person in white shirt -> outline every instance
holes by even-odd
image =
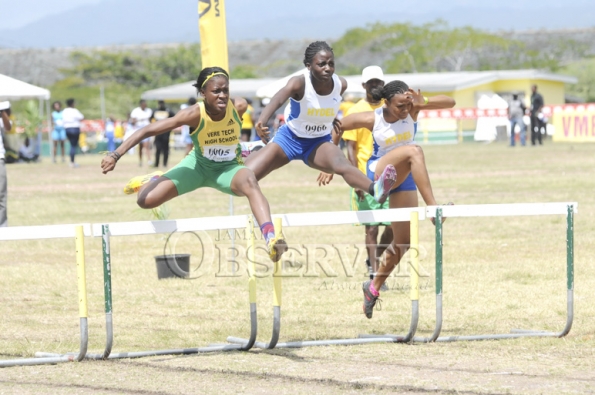
[[[79,143],[81,121],[85,118],[79,110],[75,108],[75,101],[73,98],[69,98],[66,102],[67,106],[62,112],[62,118],[65,131],[70,144],[70,167],[79,167],[75,162],[75,155],[77,151]]]
[[[152,116],[153,112],[150,108],[148,108],[145,100],[139,100],[139,107],[133,109],[130,115],[130,121],[133,126],[134,131],[138,130],[150,124],[150,120]],[[146,152],[146,156],[148,160],[148,165],[152,165],[151,159],[151,143],[150,138],[145,138],[139,145],[139,166],[143,166],[142,165],[143,150]]]
[[[0,109],[0,227],[4,227],[7,226],[7,178],[5,166],[5,150],[2,137],[3,131],[9,131],[13,128],[9,119],[7,110],[11,107],[9,102],[2,102]]]

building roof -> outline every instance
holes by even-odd
[[[577,78],[533,69],[526,70],[509,70],[487,71],[451,72],[421,73],[391,74],[385,74],[385,82],[400,80],[404,81],[411,87],[427,92],[450,92],[470,88],[500,80],[542,80],[555,81],[565,83],[577,83]],[[360,76],[345,77],[349,86],[346,93],[364,93]]]
[[[545,80],[566,83],[577,83],[577,78],[533,69],[522,70],[480,71],[419,73],[391,74],[385,74],[385,82],[397,80],[405,81],[410,87],[427,92],[450,92],[465,89],[500,80]],[[270,78],[258,79],[230,79],[230,86],[231,95],[243,97],[271,97],[283,87],[292,76],[307,73],[305,68],[279,79]],[[144,92],[141,97],[148,100],[186,100],[190,97],[196,97],[196,89],[192,86],[194,80],[186,83],[178,84]],[[348,81],[348,87],[345,93],[363,95],[365,92],[361,84],[361,74],[352,76],[342,76]]]

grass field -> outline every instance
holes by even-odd
[[[173,356],[0,369],[0,394],[58,393],[151,394],[240,393],[338,393],[529,394],[595,393],[595,205],[595,145],[554,145],[548,140],[543,147],[510,148],[503,144],[467,144],[423,147],[437,201],[469,204],[579,201],[579,212],[575,218],[575,320],[570,334],[564,338],[529,338],[498,341],[320,347],[302,349],[219,353],[188,356]],[[453,218],[444,223],[444,313],[442,336],[507,333],[513,328],[561,331],[566,319],[566,282],[565,217],[559,216],[509,218]],[[223,342],[228,335],[246,337],[249,332],[247,277],[244,270],[233,276],[224,256],[200,267],[200,278],[158,280],[153,256],[163,254],[165,239],[161,235],[112,238],[114,333],[114,352],[191,347]],[[283,279],[281,341],[356,337],[360,333],[406,333],[410,320],[409,280],[404,267],[388,281],[392,289],[382,294],[382,306],[369,321],[361,312],[361,283],[366,277],[363,255],[356,255],[364,240],[363,227],[346,225],[329,227],[285,228],[285,236],[294,249],[295,265],[285,267],[289,276]],[[62,352],[78,350],[79,337],[74,240],[0,242],[0,359],[31,357],[37,351]],[[136,207],[134,198],[120,192],[127,179],[148,169],[139,167],[135,157],[126,155],[110,175],[101,175],[98,156],[80,156],[80,169],[49,163],[7,165],[9,181],[9,225],[14,226],[147,220],[149,215]],[[293,163],[260,182],[274,213],[334,211],[348,209],[348,186],[339,178],[323,189],[315,184],[317,173],[300,163]],[[86,238],[90,352],[102,352],[104,344],[103,283],[100,239]],[[428,220],[419,224],[422,259],[419,336],[428,336],[434,328],[434,228]],[[205,188],[170,202],[171,218],[187,218],[229,214],[229,197]],[[258,265],[263,278],[258,278],[259,340],[270,339],[272,323],[272,281],[264,265]],[[355,264],[355,274],[347,275],[338,256],[323,256],[334,246],[344,247]],[[191,253],[194,265],[202,252],[195,238],[181,236],[175,251]],[[231,242],[225,233],[208,232],[224,255]],[[235,214],[248,214],[247,200],[234,197]],[[182,158],[179,152],[173,153],[173,164]]]

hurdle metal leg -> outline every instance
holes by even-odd
[[[87,352],[88,338],[88,323],[87,319],[88,313],[87,306],[86,277],[83,226],[76,226],[75,231],[76,258],[77,272],[77,282],[79,305],[80,346],[79,352],[65,355],[50,353],[44,353],[42,358],[37,357],[39,353],[35,354],[36,358],[5,360],[0,361],[0,367],[25,366],[64,363],[62,362],[80,361],[84,359]]]
[[[388,334],[384,335],[364,334],[360,334],[359,337],[370,339],[376,338],[385,339],[389,339],[395,342],[406,343],[412,342],[416,331],[419,319],[419,217],[417,212],[412,212],[410,222],[410,246],[409,250],[411,274],[410,276],[411,286],[411,300],[412,302],[410,327],[408,333],[404,335],[398,335]]]
[[[257,319],[255,297],[255,269],[252,263],[251,274],[249,281],[250,295],[250,308],[251,330],[249,341],[244,344],[231,344],[211,345],[203,347],[192,348],[170,349],[131,352],[111,353],[113,341],[112,316],[111,271],[110,234],[108,225],[102,225],[103,260],[104,268],[104,288],[106,319],[106,345],[103,354],[87,354],[86,359],[100,360],[101,359],[113,359],[136,358],[167,355],[186,355],[202,353],[237,350],[249,350],[252,346],[256,338],[257,324]],[[74,354],[70,353],[64,355],[49,353],[35,353],[39,357],[47,357],[70,358]],[[252,220],[250,216],[248,227],[253,228]]]
[[[443,243],[442,234],[442,210],[439,206],[436,211],[435,224],[435,249],[436,253],[435,264],[435,282],[436,304],[436,314],[435,327],[431,336],[429,337],[414,337],[413,342],[434,342],[439,336],[442,324],[442,278],[443,270],[442,247]]]
[[[567,317],[565,327],[559,332],[532,330],[512,329],[510,334],[492,334],[464,336],[453,336],[439,337],[434,341],[441,342],[466,341],[494,340],[499,339],[509,339],[527,337],[562,337],[568,334],[572,326],[573,320],[574,282],[574,216],[575,204],[568,204],[566,207],[566,243],[567,279],[566,283],[567,287]],[[438,266],[438,259],[442,260],[442,243],[437,244],[437,252],[436,257]],[[438,224],[439,209],[441,214],[441,208],[436,210],[436,223]],[[438,241],[438,227],[436,227],[437,239]],[[438,254],[438,247],[441,252]],[[442,306],[440,303],[440,311]]]
[[[273,332],[270,343],[255,342],[255,347],[264,349],[281,348],[297,348],[317,346],[340,345],[357,345],[374,343],[401,342],[410,342],[416,330],[418,321],[419,277],[418,223],[419,219],[419,211],[413,211],[410,218],[412,237],[412,247],[413,253],[411,254],[412,264],[411,285],[412,315],[409,332],[404,336],[383,336],[373,335],[350,339],[338,339],[320,340],[288,342],[278,343],[280,328],[281,283],[281,275],[274,277],[274,311]],[[244,338],[228,337],[228,342],[242,344],[246,342]],[[275,272],[280,274],[281,266],[279,262],[275,267]],[[276,228],[281,229],[281,223],[275,223]]]

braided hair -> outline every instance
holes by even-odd
[[[324,41],[315,41],[310,44],[306,49],[304,54],[304,58],[303,62],[305,66],[312,63],[314,56],[319,52],[324,51],[332,53],[334,55],[333,49]]]
[[[389,101],[394,95],[407,93],[409,89],[408,85],[402,81],[396,80],[386,84],[385,84],[381,92],[381,97]]]
[[[201,70],[199,74],[196,83],[192,85],[199,91],[200,91],[205,83],[213,73],[221,73],[229,80],[229,74],[224,69],[220,67],[215,66],[213,67],[207,67]],[[218,74],[216,75],[222,75]]]

